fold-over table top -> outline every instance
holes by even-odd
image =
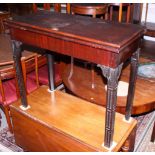
[[[65,36],[66,37],[70,37],[73,39],[81,39],[79,40],[90,42],[104,46],[104,45],[113,48],[119,49],[123,47],[129,42],[131,42],[133,38],[138,38],[142,36],[144,31],[143,27],[139,25],[129,24],[123,23],[125,24],[115,22],[105,21],[102,19],[95,19],[91,17],[82,16],[65,14],[60,13],[56,13],[48,11],[39,11],[36,13],[34,13],[23,16],[17,16],[12,19],[13,20],[8,20],[7,19],[6,24],[10,26],[15,26],[13,25],[25,27],[27,29],[31,29],[32,32],[34,30],[33,29],[50,33],[52,34],[52,33]]]

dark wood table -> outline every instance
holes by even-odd
[[[115,118],[115,112],[117,96],[117,91],[118,79],[122,69],[123,63],[129,58],[131,58],[131,68],[130,81],[129,92],[127,102],[126,114],[125,117],[128,122],[131,114],[132,105],[133,101],[136,77],[137,71],[139,51],[140,44],[141,38],[143,34],[144,28],[138,25],[126,24],[115,23],[111,22],[106,22],[100,19],[95,19],[86,17],[69,15],[65,14],[49,12],[50,11],[38,11],[37,13],[24,16],[20,17],[21,16],[16,17],[12,20],[6,20],[4,24],[10,28],[12,41],[13,53],[18,80],[18,85],[19,85],[22,104],[23,108],[28,106],[24,84],[23,78],[21,72],[21,67],[20,60],[22,49],[22,44],[27,44],[48,50],[49,77],[50,90],[54,90],[53,71],[53,60],[52,51],[62,54],[85,60],[98,64],[102,71],[103,76],[105,76],[108,81],[106,105],[105,137],[104,142],[104,146],[111,147],[113,143],[113,139]]]

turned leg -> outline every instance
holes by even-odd
[[[103,76],[105,76],[107,79],[107,88],[106,105],[106,110],[105,127],[104,145],[105,146],[109,148],[112,146],[113,142],[114,127],[115,121],[115,114],[117,99],[117,93],[118,79],[120,75],[122,69],[123,63],[116,68],[111,68],[101,65],[97,65],[101,68]]]
[[[131,63],[130,74],[129,86],[128,90],[128,94],[126,108],[125,119],[128,120],[129,120],[131,115],[133,103],[134,95],[135,91],[135,87],[137,75],[138,66],[139,52],[140,49],[139,49],[132,55],[131,59]]]
[[[122,152],[133,152],[134,150],[135,141],[136,133],[137,128],[135,127],[132,131],[123,145],[121,149]]]
[[[119,14],[118,21],[121,22],[122,22],[122,17],[123,7],[122,3],[120,3],[119,10]]]
[[[18,85],[21,98],[21,103],[24,108],[27,108],[28,104],[27,103],[26,91],[24,83],[22,71],[21,64],[21,55],[22,49],[21,47],[22,43],[18,41],[12,40],[13,57],[14,61],[15,67],[17,78]]]
[[[112,20],[113,12],[113,6],[110,6],[110,20]]]
[[[127,7],[127,23],[131,22],[130,21],[130,13],[131,11],[131,7],[130,3]]]
[[[11,122],[11,118],[9,112],[9,107],[8,106],[4,106],[4,111],[6,118],[6,119],[9,129],[10,132],[13,133],[12,123]]]
[[[154,121],[154,125],[151,137],[151,142],[155,142],[155,123]]]
[[[47,54],[48,64],[48,73],[49,87],[50,91],[53,91],[55,89],[54,80],[54,56],[51,54]]]

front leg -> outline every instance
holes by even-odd
[[[22,49],[21,47],[22,43],[18,41],[12,40],[12,46],[13,54],[13,58],[15,66],[16,73],[17,77],[18,85],[21,98],[21,103],[23,108],[27,108],[28,106],[27,102],[26,91],[24,83],[22,71],[21,64],[21,57]]]
[[[115,118],[115,114],[117,99],[117,93],[118,79],[120,75],[122,69],[123,63],[116,68],[112,68],[105,66],[101,65],[97,65],[101,68],[103,76],[105,76],[107,79],[107,88],[106,105],[106,110],[105,127],[104,145],[105,146],[109,148],[113,145],[113,138],[114,130]]]
[[[139,55],[139,50],[141,49],[139,49],[132,55],[131,60],[130,76],[129,85],[128,94],[126,108],[125,119],[128,120],[130,119],[132,108],[134,96],[135,91],[135,87],[137,76],[138,65]]]

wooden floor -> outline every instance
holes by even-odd
[[[104,139],[105,112],[105,108],[88,102],[60,91],[48,92],[48,87],[43,86],[29,95],[28,96],[28,102],[31,108],[25,111],[24,111],[19,108],[20,100],[15,103],[11,106],[11,112],[13,123],[16,143],[24,149],[30,151],[104,151],[104,152],[109,150],[102,146]],[[124,115],[117,113],[116,116],[115,128],[114,137],[114,141],[117,145],[111,151],[119,151],[127,139],[134,129],[136,125],[136,121],[133,119],[129,122],[124,121]],[[134,140],[131,142],[134,143]]]

